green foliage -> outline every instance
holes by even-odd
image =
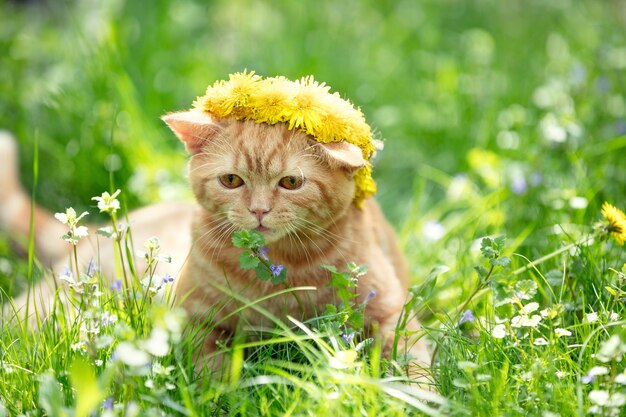
[[[256,277],[263,281],[270,281],[275,285],[287,281],[287,269],[284,265],[278,264],[273,264],[269,259],[267,254],[268,249],[265,245],[265,241],[264,237],[261,233],[254,231],[243,230],[233,233],[232,240],[234,246],[238,248],[247,249],[239,255],[239,262],[241,269],[255,269]]]

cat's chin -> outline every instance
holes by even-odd
[[[254,230],[260,233],[264,236],[266,244],[268,244],[276,242],[282,239],[285,235],[285,234],[276,229],[269,228],[261,226],[262,227],[258,227]]]

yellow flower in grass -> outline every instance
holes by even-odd
[[[626,216],[623,211],[613,206],[607,202],[604,202],[601,212],[607,222],[604,229],[615,239],[618,244],[623,245],[626,240]]]
[[[217,118],[233,117],[238,120],[250,120],[271,125],[278,123],[286,123],[289,129],[299,129],[320,143],[326,143],[346,141],[359,147],[367,164],[355,173],[356,188],[354,201],[358,206],[364,199],[376,193],[376,185],[371,175],[372,169],[370,161],[376,150],[370,127],[365,120],[363,113],[350,102],[341,98],[338,93],[330,93],[330,87],[317,81],[310,75],[294,82],[282,76],[266,78],[245,71],[241,73],[230,74],[228,81],[217,81],[207,89],[206,94],[194,101],[194,107]]]

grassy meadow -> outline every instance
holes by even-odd
[[[265,76],[283,75],[292,79],[311,74],[357,104],[386,145],[374,164],[379,202],[397,230],[415,282],[405,311],[420,318],[435,356],[429,391],[402,375],[403,354],[382,359],[379,346],[359,339],[360,327],[343,319],[362,307],[347,303],[328,315],[302,323],[277,318],[275,331],[264,341],[241,341],[225,347],[232,359],[223,379],[195,373],[193,352],[204,334],[185,327],[184,313],[168,304],[169,280],[138,271],[126,285],[108,285],[93,267],[80,270],[80,314],[63,312],[63,306],[35,332],[5,315],[0,325],[0,416],[197,416],[220,415],[366,416],[411,415],[492,416],[626,416],[626,230],[619,211],[601,210],[605,201],[624,211],[626,205],[626,1],[525,0],[432,0],[258,1],[246,0],[60,1],[0,1],[0,126],[19,138],[21,179],[39,204],[54,212],[90,211],[89,221],[107,220],[91,198],[119,188],[122,212],[163,200],[192,199],[185,181],[186,152],[158,117],[169,111],[184,109],[214,81],[247,68]],[[8,236],[0,231],[0,284],[3,294],[15,295],[44,274],[36,264],[15,252]],[[136,242],[154,263],[160,260],[157,243]],[[241,300],[254,310],[254,300]],[[400,325],[397,337],[408,336]]]

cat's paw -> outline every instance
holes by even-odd
[[[17,144],[15,138],[7,131],[0,130],[0,204],[10,199],[14,195],[20,192],[21,188],[19,182]]]

